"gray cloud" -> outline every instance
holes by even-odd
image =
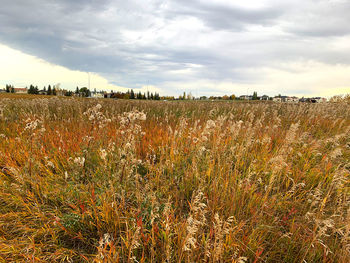
[[[172,6],[167,11],[167,13],[174,17],[181,15],[186,16],[191,16],[196,17],[204,22],[208,26],[216,30],[221,30],[238,31],[243,30],[245,26],[250,24],[271,25],[277,22],[277,18],[283,14],[284,10],[282,10],[278,7],[268,7],[260,9],[247,9],[231,6],[224,4],[213,3],[209,1],[197,1],[199,0],[191,1],[181,0],[179,1],[174,1]]]
[[[350,64],[350,50],[346,47],[337,48],[336,44],[340,37],[348,38],[350,31],[348,25],[350,21],[350,3],[346,1],[300,1],[284,1],[283,4],[272,0],[267,0],[263,7],[246,7],[230,5],[223,1],[213,2],[194,0],[143,1],[99,0],[79,1],[27,0],[5,0],[0,11],[0,42],[53,63],[72,69],[99,73],[113,83],[131,88],[135,88],[148,83],[162,87],[167,94],[165,83],[192,81],[206,79],[215,82],[223,80],[235,83],[250,83],[259,80],[259,76],[247,74],[246,69],[254,68],[275,67],[280,64],[301,60],[312,60],[327,63]]]

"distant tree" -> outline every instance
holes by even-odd
[[[81,96],[85,97],[89,97],[91,96],[91,92],[90,91],[87,87],[84,87],[79,90],[79,94],[81,94]]]
[[[48,86],[47,95],[52,95],[52,92],[51,85]]]
[[[6,92],[9,93],[10,93],[11,87],[12,86],[7,84],[6,87]]]
[[[44,86],[43,90],[46,95],[46,87]]]
[[[183,100],[187,99],[186,98],[186,92],[184,92],[183,95]]]
[[[11,93],[15,93],[15,91],[14,86],[10,86],[10,91]]]
[[[154,98],[156,100],[160,100],[160,97],[158,93],[155,93]]]
[[[147,91],[147,100],[151,99],[150,98],[150,93],[151,92]]]
[[[56,96],[57,95],[56,90],[56,88],[54,86],[52,90],[52,95]]]
[[[152,92],[150,98],[152,100],[154,100],[154,96]]]
[[[28,90],[28,94],[35,94],[35,87],[31,84]]]
[[[225,95],[221,98],[224,100],[229,100],[231,98],[229,96]]]
[[[78,97],[79,93],[79,89],[77,85],[75,93]]]
[[[135,99],[135,94],[132,88],[130,94],[130,99]]]
[[[230,100],[235,100],[236,98],[237,97],[233,94],[230,96]]]
[[[252,100],[257,100],[258,98],[257,92],[253,92]]]
[[[73,92],[71,91],[66,91],[64,94],[64,96],[72,96],[73,94]]]

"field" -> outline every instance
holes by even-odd
[[[225,102],[182,102],[80,99],[18,96],[0,99],[0,262],[266,262],[350,262],[350,105],[338,103],[312,104],[247,103]]]

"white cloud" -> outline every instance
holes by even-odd
[[[323,63],[312,61],[300,61],[293,63],[287,63],[283,65],[276,65],[276,67],[254,68],[249,68],[240,73],[245,75],[256,76],[258,80],[251,82],[237,84],[227,80],[219,81],[213,81],[209,79],[204,79],[180,83],[178,82],[166,82],[165,86],[173,90],[177,90],[179,95],[182,91],[191,92],[195,95],[198,93],[209,96],[214,95],[231,95],[252,94],[255,90],[260,95],[266,94],[272,96],[280,94],[301,96],[319,96],[330,97],[336,94],[350,94],[350,65],[330,65]]]
[[[41,87],[60,83],[62,88],[74,90],[76,86],[88,86],[88,73],[86,72],[71,70],[61,66],[51,64],[35,57],[21,52],[0,44],[0,59],[2,63],[0,63],[0,71],[1,73],[0,86],[4,87],[6,84],[10,84],[19,87],[29,86],[31,84]],[[125,90],[125,88],[110,84],[106,79],[97,74],[90,73],[90,85],[91,89],[106,90]]]

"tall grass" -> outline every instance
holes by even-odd
[[[350,262],[350,106],[345,104],[293,104],[210,102],[159,102],[45,98],[38,99],[16,98],[2,98],[0,105],[0,260],[7,262],[302,262]]]

